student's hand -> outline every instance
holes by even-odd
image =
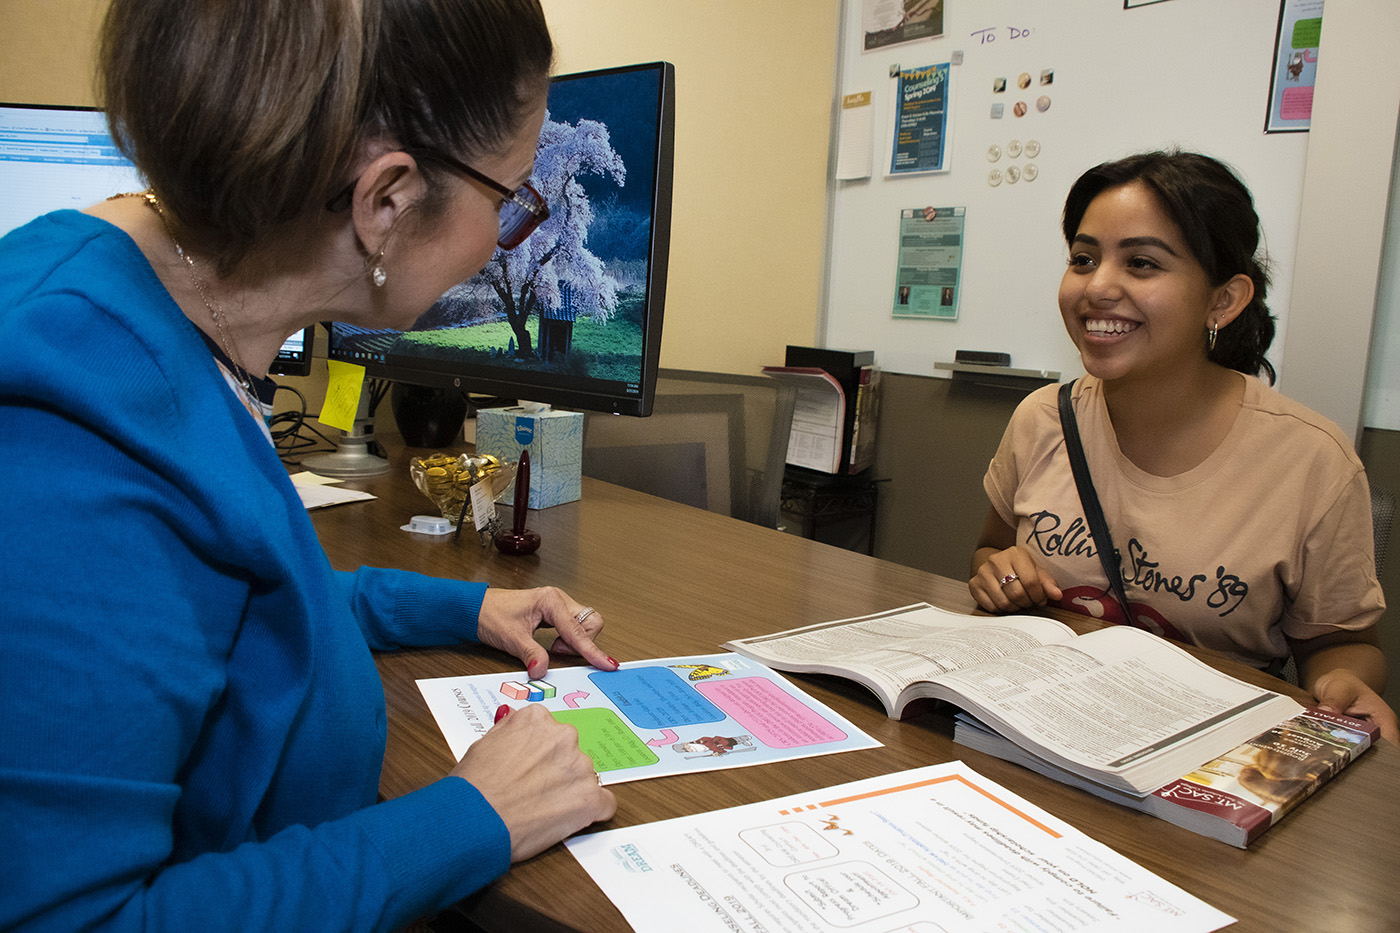
[[[1313,693],[1320,706],[1332,712],[1372,721],[1380,728],[1382,738],[1400,745],[1400,728],[1397,724],[1397,715],[1377,693],[1352,671],[1344,668],[1336,668],[1319,676],[1313,685]]]
[[[1062,592],[1051,575],[1036,564],[1029,552],[1019,546],[1001,550],[986,548],[978,552],[983,559],[974,576],[969,582],[969,589],[980,607],[989,612],[1004,613],[1040,606],[1062,597]]]
[[[617,807],[613,793],[602,787],[589,757],[580,750],[576,728],[557,722],[543,706],[532,704],[511,712],[471,746],[450,774],[471,782],[495,810],[509,830],[512,862],[528,859],[596,821],[611,819]]]
[[[492,588],[485,591],[478,619],[478,639],[482,643],[509,653],[522,660],[531,679],[542,677],[548,669],[548,653],[533,637],[539,627],[552,627],[558,633],[550,649],[559,653],[577,655],[594,667],[610,671],[618,668],[618,663],[604,653],[594,642],[604,623],[598,612],[579,604],[558,588],[550,587],[517,590]]]

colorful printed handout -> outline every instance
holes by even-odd
[[[606,784],[878,747],[880,743],[767,667],[736,653],[630,662],[611,672],[588,667],[552,668],[543,679],[531,680],[520,674],[475,675],[418,680],[417,684],[454,754],[458,758],[489,729],[500,705],[544,704],[556,719],[578,728],[581,746]]]

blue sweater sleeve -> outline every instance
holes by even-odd
[[[500,876],[510,866],[509,834],[493,810],[470,783],[449,776],[409,795],[374,805],[315,827],[291,826],[263,841],[244,843],[227,852],[210,852],[174,865],[148,864],[144,872],[122,858],[144,852],[153,857],[164,829],[152,818],[165,794],[137,786],[125,787],[55,775],[40,776],[0,773],[0,815],[8,842],[0,858],[9,894],[0,894],[0,928],[19,931],[124,930],[230,931],[265,930],[394,930],[465,897]],[[113,811],[110,803],[129,803],[130,809]]]
[[[349,602],[371,648],[375,650],[453,644],[464,641],[477,641],[478,617],[487,584],[427,576],[407,571],[360,567],[357,571],[341,573]]]

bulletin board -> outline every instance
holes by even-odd
[[[1304,132],[1265,133],[1280,16],[1280,0],[1167,0],[1141,5],[1115,0],[941,0],[944,34],[866,48],[865,0],[845,0],[838,97],[870,92],[870,177],[833,181],[825,327],[826,346],[875,350],[876,362],[887,371],[935,376],[935,363],[952,361],[957,350],[1009,352],[1012,368],[1060,372],[1065,380],[1082,373],[1077,354],[1060,321],[1056,295],[1068,256],[1059,227],[1064,198],[1074,179],[1097,163],[1148,149],[1178,147],[1218,157],[1235,168],[1253,192],[1276,275],[1268,297],[1279,324],[1272,358],[1284,340],[1308,135]],[[897,316],[901,213],[929,206],[964,208],[955,316]],[[894,72],[950,62],[946,165],[938,172],[888,174],[896,125]],[[839,138],[833,149],[853,144]]]

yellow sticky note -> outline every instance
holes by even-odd
[[[328,359],[329,375],[327,391],[318,420],[323,424],[348,432],[353,430],[366,369],[361,365]]]

